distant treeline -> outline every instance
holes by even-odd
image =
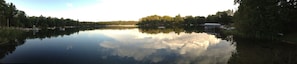
[[[107,22],[97,22],[98,24],[103,25],[135,25],[139,22],[137,21],[109,21]]]
[[[218,12],[214,15],[209,15],[208,17],[200,16],[187,16],[183,17],[180,15],[176,15],[175,17],[167,16],[163,16],[153,15],[141,18],[138,24],[139,25],[142,27],[149,27],[164,26],[168,27],[177,26],[199,26],[199,25],[204,23],[207,22],[218,23],[226,25],[230,25],[228,24],[232,23],[232,18],[233,12],[232,10],[228,10],[226,11]]]
[[[96,27],[100,26],[111,25],[135,25],[139,22],[137,21],[110,21],[106,22],[80,22],[80,24],[79,22],[80,26],[91,27],[95,27],[98,26]]]
[[[26,21],[28,24],[27,23],[25,27],[32,27],[30,26],[35,25],[39,27],[57,27],[72,26],[79,26],[79,22],[75,20],[70,19],[58,18],[45,17],[41,16],[40,17],[36,17],[32,16],[34,17],[28,17],[28,21]]]

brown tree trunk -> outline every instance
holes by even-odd
[[[9,19],[7,19],[7,27],[9,27]]]

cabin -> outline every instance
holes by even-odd
[[[219,37],[220,37],[220,34],[218,32],[219,30],[218,29],[222,27],[222,25],[218,23],[205,23],[203,24],[204,28],[204,31],[209,34],[215,35]]]
[[[203,25],[205,29],[220,28],[222,25],[218,23],[204,23]]]

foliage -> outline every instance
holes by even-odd
[[[195,16],[197,17],[189,16],[185,16],[184,20],[185,22],[183,23],[187,26],[194,26],[192,25],[198,26],[199,24],[203,24],[206,20],[206,18],[202,16]]]
[[[164,26],[168,27],[181,26],[191,26],[189,25],[193,26],[196,25],[197,27],[200,23],[201,24],[205,22],[205,17],[201,16],[195,16],[197,17],[189,16],[182,17],[179,15],[174,16],[176,17],[164,16],[153,15],[149,16],[141,18],[138,24],[139,25],[142,27],[153,27]]]
[[[181,15],[177,15],[174,17],[167,16],[163,16],[153,15],[141,18],[138,24],[139,25],[141,26],[139,27],[153,27],[164,26],[168,27],[179,26],[198,26],[206,22],[211,22],[220,23],[224,25],[228,25],[234,22],[232,20],[233,12],[232,10],[228,10],[226,11],[218,12],[214,15],[209,15],[208,17],[200,16],[188,16],[182,17]]]
[[[153,15],[149,16],[141,18],[138,24],[138,25],[143,26],[167,26],[173,24],[174,19],[172,17],[168,16],[164,16],[164,17],[156,15]]]
[[[212,22],[219,23],[225,25],[229,25],[229,24],[234,22],[232,21],[233,11],[231,10],[226,10],[228,11],[223,11],[219,12],[221,11],[218,12],[214,15],[210,15],[206,18],[206,22],[211,22],[214,23]]]
[[[24,44],[25,40],[25,37],[22,36],[26,33],[24,31],[16,29],[8,28],[0,28],[0,50],[1,48],[0,53],[0,58],[3,58],[5,55],[13,53],[13,52],[16,48],[16,46]]]
[[[15,5],[11,3],[7,3],[3,0],[0,0],[0,26],[7,27],[33,27],[34,24],[37,27],[55,27],[72,26],[76,26],[78,25],[78,21],[73,20],[71,19],[55,18],[47,17],[43,17],[42,15],[38,17],[32,16],[34,17],[28,17],[24,11],[18,10],[16,9]]]
[[[276,37],[278,33],[286,33],[291,32],[295,29],[291,29],[289,28],[297,27],[297,19],[295,18],[297,13],[297,4],[292,4],[297,2],[296,0],[235,0],[236,3],[240,4],[240,5],[234,16],[235,24],[234,24],[237,30],[240,35],[251,37],[264,38],[271,38]]]
[[[79,22],[75,20],[69,19],[60,18],[60,19],[58,18],[44,17],[42,15],[38,17],[32,16],[34,17],[28,17],[28,22],[24,23],[25,25],[25,27],[32,27],[32,25],[35,25],[37,27],[57,27],[72,26],[78,26],[79,24]]]
[[[106,22],[96,22],[100,25],[135,25],[139,22],[135,21],[110,21]]]
[[[1,32],[0,37],[0,44],[6,43],[10,43],[8,42],[13,41],[21,37],[21,36],[24,32],[24,31],[16,29],[8,28],[0,28],[0,34]]]

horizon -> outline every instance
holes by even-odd
[[[136,0],[90,0],[86,1],[82,0],[62,0],[64,1],[56,0],[45,1],[35,0],[6,0],[6,2],[15,4],[17,9],[22,10],[26,12],[27,16],[39,16],[41,15],[46,17],[69,18],[75,20],[91,22],[95,22],[116,21],[138,21],[140,18],[152,15],[156,15],[165,16],[165,15],[173,17],[176,15],[180,14],[182,16],[203,16],[207,17],[209,15],[215,14],[216,12],[221,11],[229,10],[233,10],[235,11],[238,6],[239,5],[234,5],[234,1],[232,0],[219,0],[221,1],[210,0],[204,1],[206,0],[169,0],[171,1],[165,0],[140,0],[142,1]],[[209,5],[210,6],[205,6],[205,5]]]

